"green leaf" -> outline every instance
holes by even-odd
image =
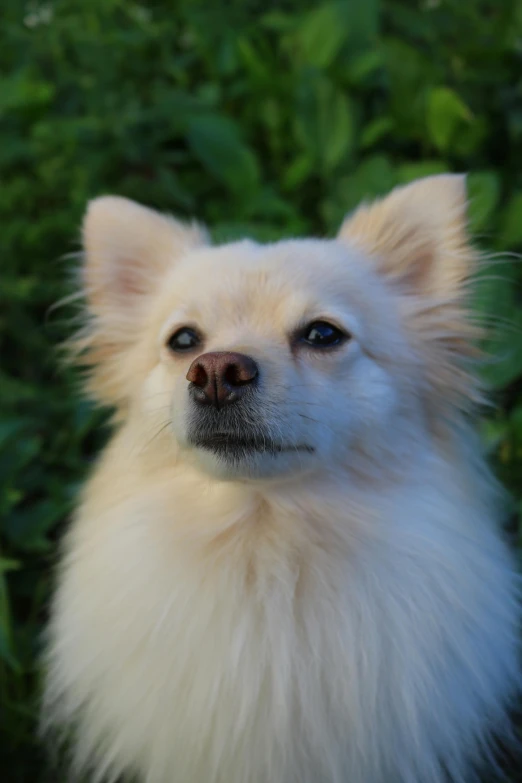
[[[481,422],[480,431],[481,438],[487,454],[492,455],[497,449],[501,442],[505,439],[508,432],[508,422],[504,419],[501,420],[494,419]]]
[[[252,199],[250,206],[250,210],[252,217],[260,217],[265,221],[269,219],[280,219],[286,221],[296,218],[296,211],[288,201],[283,199],[271,188],[261,188],[258,192]]]
[[[331,92],[331,103],[328,103],[328,98],[323,95],[322,114],[323,126],[325,133],[325,146],[323,156],[324,164],[327,172],[331,172],[342,161],[346,158],[354,143],[354,133],[353,116],[350,104],[347,97],[339,93]]]
[[[303,79],[298,96],[297,114],[295,120],[295,131],[298,140],[315,161],[321,176],[331,173],[341,161],[346,159],[354,146],[355,134],[352,106],[347,96],[341,91],[335,88],[331,81],[320,75],[313,78]]]
[[[386,68],[386,82],[389,99],[387,103],[387,112],[392,116],[395,126],[395,140],[412,141],[416,143],[429,141],[426,131],[426,95],[436,79],[432,62],[419,47],[395,38],[388,39],[383,42],[383,46]]]
[[[383,66],[384,58],[382,50],[378,48],[371,48],[363,51],[351,58],[347,66],[347,70],[350,82],[355,85],[361,86]]]
[[[31,463],[40,452],[42,447],[42,438],[35,436],[30,437],[23,437],[18,440],[16,444],[16,449],[12,449],[3,448],[0,452],[0,481],[4,480],[7,484],[11,477],[22,474],[22,470]]]
[[[261,16],[258,21],[260,25],[270,30],[274,30],[278,32],[285,32],[294,27],[295,23],[295,16],[278,10],[274,10],[266,13]]]
[[[12,418],[14,419],[10,419],[0,420],[0,448],[4,447],[7,442],[13,438],[13,436],[18,435],[29,425],[24,420]]]
[[[444,162],[436,160],[426,160],[426,161],[415,163],[406,163],[398,167],[396,173],[399,184],[406,184],[420,178],[447,172],[447,166]]]
[[[287,190],[293,190],[304,182],[313,170],[314,166],[314,157],[307,152],[303,152],[298,155],[285,170],[282,181],[283,187]]]
[[[343,3],[334,2],[320,5],[306,14],[298,32],[298,38],[302,51],[307,62],[317,67],[322,68],[329,66],[333,61],[348,38],[346,26],[344,22]]]
[[[323,205],[321,211],[330,230],[336,231],[347,213],[354,209],[362,200],[374,198],[387,193],[396,184],[395,173],[389,159],[382,155],[375,155],[364,160],[350,176],[340,179],[334,193]]]
[[[206,114],[193,117],[188,123],[187,136],[188,143],[194,154],[206,169],[213,176],[232,191],[246,195],[252,192],[258,184],[259,178],[259,172],[257,162],[253,153],[243,142],[237,126],[228,118],[215,114]]]
[[[522,310],[517,301],[517,292],[514,284],[516,269],[508,263],[491,265],[489,269],[483,269],[477,279],[473,300],[473,309],[479,316],[484,316],[487,324],[492,322],[484,348],[489,358],[481,370],[482,377],[491,388],[499,389],[509,384],[522,375]]]
[[[6,573],[10,571],[15,571],[20,569],[21,565],[20,561],[12,559],[0,557],[0,574]]]
[[[469,204],[468,211],[470,227],[472,231],[476,232],[487,228],[491,217],[494,212],[500,197],[500,180],[498,175],[493,171],[484,171],[470,174],[468,177],[468,188]]]
[[[253,79],[260,81],[270,79],[270,71],[267,62],[254,47],[251,41],[247,37],[243,36],[238,39],[236,44],[240,60],[248,75]]]
[[[383,155],[375,155],[362,161],[356,172],[354,177],[357,189],[357,199],[360,201],[377,197],[388,193],[393,187],[395,183],[395,176],[394,171],[388,158]]]
[[[448,87],[438,87],[431,90],[428,97],[427,114],[427,121],[428,131],[432,140],[437,148],[444,152],[448,148],[459,125],[464,122],[469,124],[473,119],[470,110],[458,95]]]
[[[13,653],[12,644],[12,620],[10,602],[10,598],[7,581],[5,575],[8,571],[16,570],[18,563],[10,559],[4,558],[0,558],[0,659],[3,659],[13,670],[18,671],[18,665]]]
[[[366,46],[375,40],[378,22],[378,3],[374,0],[365,0],[365,2],[352,2],[352,0],[342,0],[338,2],[322,3],[306,14],[297,32],[297,39],[306,62],[318,68],[326,68],[332,64],[344,45],[350,43],[357,47]]]
[[[54,503],[49,500],[45,500],[27,509],[13,511],[5,522],[3,528],[3,532],[9,541],[24,551],[43,552],[48,551],[50,544],[47,535],[57,522],[63,520],[70,509],[67,503]]]
[[[391,118],[387,116],[383,117],[378,117],[365,127],[361,134],[360,143],[361,150],[374,146],[378,142],[379,142],[393,130],[393,122]]]
[[[13,653],[9,639],[5,629],[4,629],[0,623],[0,660],[2,660],[16,673],[20,673],[21,668]]]
[[[0,116],[5,115],[9,112],[38,108],[49,104],[54,97],[56,89],[52,83],[32,74],[30,70],[20,70],[0,80]]]
[[[500,235],[501,246],[505,248],[510,248],[522,245],[522,191],[517,191],[512,195],[504,213]]]
[[[452,155],[468,158],[482,147],[486,141],[491,131],[483,117],[479,117],[474,114],[472,122],[466,123],[460,123],[456,132],[453,136],[450,150]]]

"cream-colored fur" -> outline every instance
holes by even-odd
[[[465,300],[474,260],[466,238],[464,179],[444,175],[414,183],[348,217],[337,240],[293,240],[263,246],[247,240],[213,248],[202,228],[188,227],[121,198],[105,197],[91,203],[84,223],[85,283],[91,316],[76,345],[92,368],[89,389],[100,400],[117,406],[117,429],[86,486],[65,543],[48,637],[44,725],[73,729],[75,770],[90,770],[94,780],[114,780],[122,774],[145,783],[443,783],[447,770],[457,783],[468,783],[493,730],[502,731],[508,707],[518,692],[518,581],[498,528],[498,498],[467,421],[472,401],[479,396],[473,373],[474,348]],[[225,350],[249,354],[261,368],[254,419],[266,437],[308,450],[260,451],[231,461],[190,444],[191,403],[185,374],[197,353],[174,354],[165,346],[170,335],[185,323],[200,330],[204,341],[198,352]],[[352,338],[332,351],[313,350],[294,341],[297,328],[320,318],[341,326]],[[238,415],[237,427],[251,426]]]

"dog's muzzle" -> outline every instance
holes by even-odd
[[[189,417],[188,440],[191,445],[209,451],[224,458],[236,460],[248,457],[255,453],[277,454],[294,451],[313,451],[312,447],[284,442],[270,434],[270,422],[265,421],[260,411],[260,374],[258,364],[249,356],[233,352],[209,352],[195,359],[186,376],[189,383],[189,393],[192,403]]]

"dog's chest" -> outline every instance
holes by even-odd
[[[172,769],[179,770],[179,781],[243,783],[285,778],[285,769],[304,770],[306,762],[318,783],[327,774],[318,760],[316,766],[310,762],[310,744],[328,745],[328,732],[336,734],[339,721],[346,727],[347,697],[350,681],[356,682],[357,663],[347,655],[347,643],[357,630],[347,613],[346,586],[343,582],[341,563],[325,551],[282,546],[277,540],[260,538],[254,543],[232,539],[207,551],[152,552],[130,545],[126,555],[140,558],[132,569],[125,560],[116,564],[109,546],[101,557],[108,562],[98,564],[100,580],[84,605],[83,623],[66,656],[66,664],[74,668],[71,679],[82,679],[86,698],[91,699],[108,734],[145,766],[150,783],[173,782]]]

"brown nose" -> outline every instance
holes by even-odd
[[[247,387],[252,385],[258,376],[258,366],[252,358],[243,354],[232,352],[208,352],[195,359],[188,371],[186,378],[191,384],[191,393],[196,401],[203,404],[211,404],[218,408],[235,402],[242,396]]]

